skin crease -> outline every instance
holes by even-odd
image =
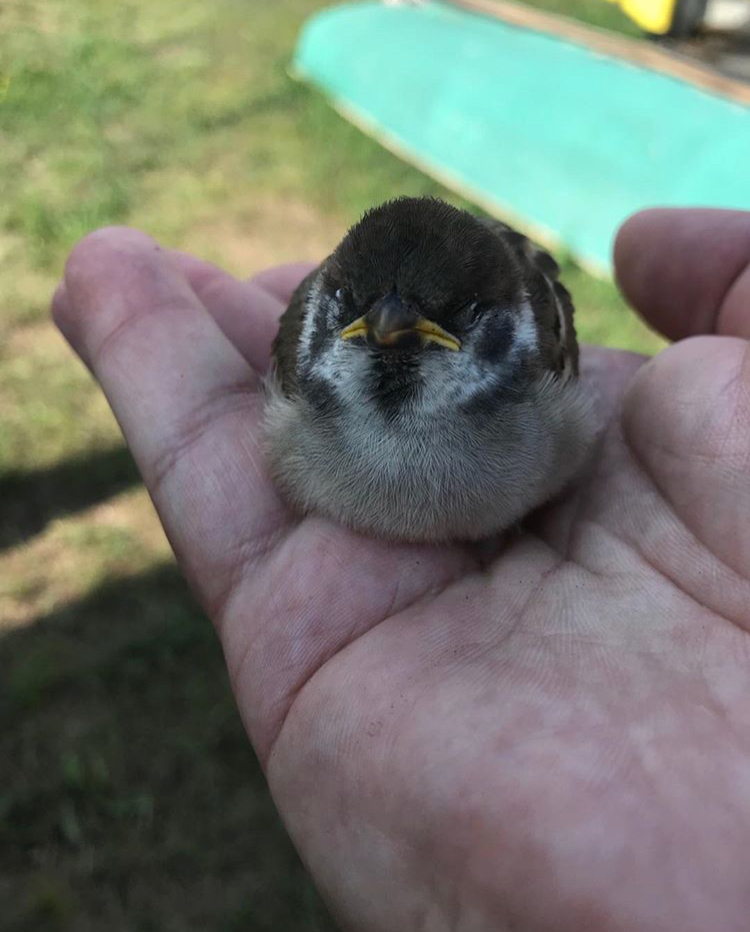
[[[596,384],[609,425],[594,464],[578,491],[533,518],[483,572],[472,549],[383,545],[316,518],[293,523],[273,493],[259,451],[260,382],[278,314],[306,267],[278,269],[243,283],[196,259],[167,252],[139,232],[112,228],[89,235],[73,251],[53,304],[58,325],[101,383],[129,442],[187,577],[218,628],[241,714],[288,829],[342,928],[369,932],[460,930],[464,932],[739,932],[747,929],[750,906],[750,358],[750,213],[660,210],[635,215],[620,233],[614,255],[624,293],[666,334],[685,338],[646,364],[635,355],[585,347],[582,377]]]

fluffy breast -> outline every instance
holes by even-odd
[[[578,380],[546,375],[534,381],[521,399],[497,404],[492,410],[473,417],[450,416],[445,412],[408,408],[398,418],[386,418],[358,399],[323,407],[300,395],[285,396],[275,378],[269,380],[265,427],[267,459],[274,479],[286,499],[298,513],[320,513],[360,531],[381,537],[418,541],[435,541],[480,539],[503,530],[558,493],[582,467],[595,435],[590,403]]]

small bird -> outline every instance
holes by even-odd
[[[480,540],[500,533],[564,489],[584,465],[595,435],[593,407],[578,378],[578,351],[570,294],[558,280],[557,262],[523,235],[497,220],[479,217],[434,198],[399,197],[367,211],[326,260],[300,283],[281,319],[274,345],[265,416],[266,455],[272,477],[283,496],[298,513],[325,515],[368,535],[394,540],[439,542]]]

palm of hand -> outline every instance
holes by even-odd
[[[267,482],[247,418],[259,416],[258,378],[244,360],[261,369],[280,304],[278,275],[247,286],[188,258],[166,257],[137,234],[115,231],[90,238],[75,252],[55,305],[59,323],[101,380],[138,460],[179,558],[219,628],[240,708],[290,832],[336,912],[353,929],[743,929],[750,901],[743,856],[750,838],[750,691],[746,677],[750,618],[750,358],[744,338],[703,337],[678,344],[645,366],[631,354],[589,350],[583,374],[597,384],[608,424],[590,473],[568,498],[543,512],[484,569],[466,548],[396,547],[358,537],[319,518],[291,523]],[[739,278],[731,291],[721,282],[692,295],[727,333],[747,336],[750,322],[733,309],[748,297]],[[647,281],[659,315],[659,286],[653,270],[636,268],[631,292]],[[677,214],[658,215],[651,219],[661,236]],[[727,245],[722,258],[725,279],[736,255]],[[702,223],[726,224],[726,215],[695,215]],[[258,320],[248,331],[247,303],[254,304]],[[674,330],[696,327],[695,319],[669,325]]]

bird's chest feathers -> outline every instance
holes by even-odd
[[[328,399],[329,407],[337,409],[349,418],[372,421],[370,428],[375,429],[406,427],[410,430],[432,431],[435,418],[453,414],[479,396],[489,394],[507,379],[512,361],[506,366],[488,365],[466,354],[448,354],[438,351],[431,355],[424,355],[416,362],[384,360],[361,350],[353,353],[351,348],[340,342],[310,363],[301,374],[310,395],[317,394]]]
[[[347,347],[316,362],[315,377],[327,387],[318,394],[323,404],[318,406],[314,416],[318,424],[317,440],[327,445],[340,467],[360,474],[396,480],[427,474],[451,474],[458,468],[464,469],[473,447],[477,452],[482,433],[464,408],[479,394],[491,391],[502,376],[498,371],[486,371],[477,363],[464,357],[435,353],[433,358],[423,358],[412,368],[389,362],[382,365],[366,352],[350,353]]]

